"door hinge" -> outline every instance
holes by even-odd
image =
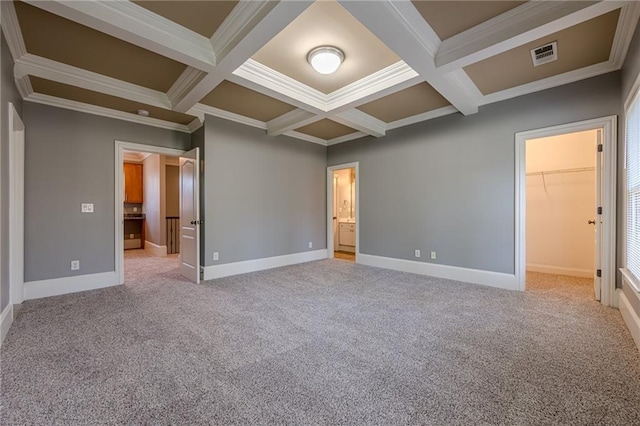
[[[600,214],[601,216],[603,209],[601,206],[597,208],[597,214]]]
[[[597,152],[603,152],[603,146],[602,144],[598,144],[597,147]]]
[[[601,269],[597,269],[596,274],[597,277],[601,277],[602,275],[602,271]]]

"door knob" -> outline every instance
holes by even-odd
[[[594,220],[588,220],[588,224],[591,224],[595,225],[596,223],[596,221]]]

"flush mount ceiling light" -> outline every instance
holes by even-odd
[[[330,74],[336,71],[339,67],[344,59],[344,54],[340,49],[330,46],[320,46],[310,51],[307,57],[307,59],[311,66],[320,74]]]
[[[148,117],[149,115],[149,111],[143,109],[139,109],[138,111],[137,109],[137,114],[144,117]]]

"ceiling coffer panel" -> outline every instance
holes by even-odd
[[[167,92],[185,69],[185,65],[72,21],[63,18],[22,2],[14,2],[27,51],[32,54],[155,90]]]
[[[619,17],[620,9],[616,10],[558,32],[466,67],[465,71],[481,91],[485,95],[508,89],[610,60],[609,59]],[[557,42],[557,60],[534,67],[530,50],[555,41]]]
[[[228,81],[224,81],[202,99],[200,103],[247,117],[266,122],[293,110],[295,107],[286,103],[262,94]]]
[[[436,33],[441,40],[444,40],[515,8],[527,2],[525,1],[437,1],[414,0],[412,2],[418,11]]]
[[[357,130],[328,119],[324,119],[297,129],[295,131],[322,139],[329,140],[357,132]]]
[[[448,101],[427,83],[421,83],[358,107],[362,111],[378,119],[388,123],[427,112],[450,105]]]
[[[196,117],[128,100],[117,97],[96,92],[40,78],[34,76],[30,76],[31,83],[35,93],[47,95],[70,100],[120,111],[135,114],[141,109],[149,111],[149,117],[184,125],[191,123]]]
[[[167,1],[133,0],[136,4],[170,20],[207,38],[211,37],[229,15],[238,2],[218,0],[212,1]]]
[[[313,4],[294,21],[257,52],[252,59],[278,72],[326,94],[334,91],[400,61],[399,57],[350,14],[338,2],[320,1]],[[344,53],[344,61],[335,73],[330,75],[320,75],[307,63],[307,55],[313,49],[324,45],[336,47]]]

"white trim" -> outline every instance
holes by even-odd
[[[509,290],[517,290],[516,280],[515,275],[504,273],[464,268],[438,264],[370,255],[368,254],[360,254],[358,263],[370,266],[429,276],[494,287]]]
[[[109,272],[80,275],[60,278],[26,282],[24,286],[24,295],[26,300],[62,295],[72,293],[109,287],[118,285],[115,270]]]
[[[204,121],[197,117],[192,122],[191,121],[187,127],[191,133],[192,133],[200,128],[204,125]]]
[[[167,255],[167,246],[161,246],[147,240],[145,240],[145,251],[146,251],[155,256],[160,257],[166,257]]]
[[[123,203],[124,193],[124,173],[123,166],[125,150],[166,155],[171,156],[179,156],[185,153],[185,151],[175,149],[116,140],[114,142],[115,158],[114,213],[114,242],[114,246],[115,272],[118,284],[124,284],[124,207]]]
[[[617,116],[609,116],[516,133],[515,138],[515,260],[514,266],[518,289],[524,290],[526,283],[526,147],[526,140],[598,129],[603,129],[603,151],[604,157],[602,173],[603,182],[602,205],[603,209],[602,220],[602,234],[601,238],[602,250],[601,266],[602,272],[601,303],[606,306],[615,306],[616,256],[616,202]]]
[[[620,289],[616,290],[618,298],[619,308],[622,317],[629,331],[639,350],[640,350],[640,318],[634,310],[624,292]]]
[[[21,97],[25,99],[32,95],[34,92],[29,76],[26,75],[20,78],[16,78],[15,81],[16,87]]]
[[[366,136],[370,136],[366,133],[362,132],[356,132],[351,134],[350,134],[339,137],[334,138],[327,141],[327,146],[335,145],[341,143],[361,138]]]
[[[210,280],[230,276],[265,270],[285,266],[319,260],[327,258],[327,249],[322,249],[313,251],[296,253],[292,254],[230,263],[203,267],[203,280]]]
[[[569,276],[588,278],[593,278],[595,271],[591,269],[564,267],[549,265],[526,263],[526,272],[535,272],[549,274]]]
[[[187,113],[188,114],[197,116],[206,114],[253,127],[266,130],[268,125],[264,122],[234,113],[210,106],[204,104],[198,103],[190,109]]]
[[[8,226],[9,230],[8,234],[9,248],[6,258],[8,259],[8,281],[10,293],[9,304],[21,304],[24,298],[24,233],[25,229],[24,222],[24,190],[25,168],[25,126],[13,104],[9,101],[7,110],[8,140],[8,162],[9,166],[8,193]]]
[[[16,80],[29,75],[109,95],[169,110],[171,109],[171,102],[165,93],[147,88],[72,66],[34,55],[27,54],[15,61],[14,76]]]
[[[622,67],[624,63],[630,43],[631,43],[637,25],[640,18],[640,3],[633,1],[621,8],[621,9],[610,55],[610,60],[618,69]]]
[[[280,135],[323,119],[323,117],[305,110],[298,108],[277,117],[267,122],[267,135],[274,136]]]
[[[203,78],[205,74],[204,72],[194,67],[188,66],[181,74],[168,90],[167,95],[173,107],[177,106],[180,101],[186,97],[189,93],[199,82]]]
[[[331,117],[331,120],[352,128],[361,132],[377,137],[383,137],[386,133],[387,124],[384,122],[356,108],[350,110],[341,112]]]
[[[287,136],[305,141],[318,144],[323,146],[327,146],[328,145],[326,140],[299,132],[295,131],[290,131],[286,133],[283,135]]]
[[[446,106],[434,110],[419,114],[409,117],[394,121],[387,124],[387,130],[391,130],[409,125],[452,114],[459,112],[456,108],[452,106]]]
[[[2,31],[14,61],[22,57],[27,53],[25,44],[22,35],[22,31],[19,24],[13,1],[0,1],[1,15],[1,19]]]
[[[111,109],[52,96],[38,93],[34,93],[23,99],[27,101],[57,107],[99,116],[127,121],[140,124],[187,133],[191,133],[188,127],[184,125],[149,117],[145,117],[135,114]]]
[[[26,0],[27,3],[112,36],[193,67],[207,71],[213,70],[215,66],[215,55],[209,39],[174,22],[136,4],[128,1],[43,1]]]
[[[529,2],[515,8],[453,36],[443,41],[435,58],[435,62],[438,70],[444,73],[459,69],[533,41],[609,12],[621,6],[616,2],[601,2],[591,5],[580,2],[567,2],[553,1],[551,2]]]
[[[0,346],[5,338],[13,322],[13,306],[10,302],[4,309],[0,315]]]
[[[626,284],[632,288],[635,292],[640,293],[640,283],[632,274],[628,269],[624,268],[619,269]]]
[[[359,194],[360,196],[360,184],[359,161],[355,162],[347,163],[327,167],[327,172],[326,189],[327,187],[326,210],[327,252],[327,258],[334,258],[334,249],[333,210],[334,197],[333,188],[333,173],[338,170],[355,168],[355,220],[356,227],[355,244],[355,262],[360,264],[360,214],[361,208]]]

